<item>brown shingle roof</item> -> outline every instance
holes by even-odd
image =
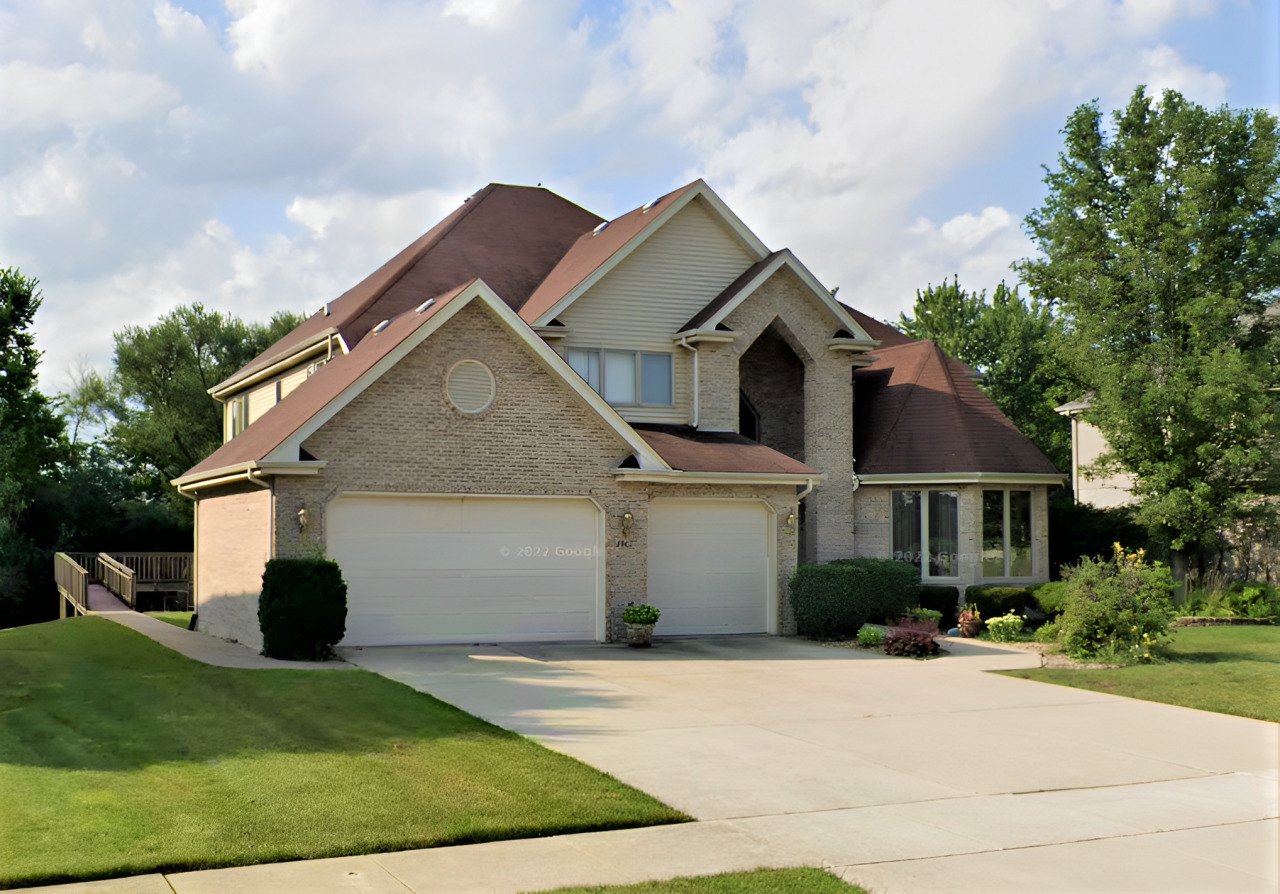
[[[883,349],[912,343],[916,341],[893,327],[842,303],[842,305],[871,338],[882,343],[877,353]]]
[[[904,344],[875,350],[876,362],[854,373],[855,396],[854,413],[856,471],[860,474],[969,473],[1012,473],[1059,474],[1050,461],[980,390],[968,375],[968,368],[944,354],[931,340],[908,341]]]
[[[325,329],[336,327],[348,347],[353,347],[381,320],[390,319],[461,282],[482,278],[511,308],[519,310],[579,237],[603,221],[598,216],[544,188],[490,184],[355,286],[329,304],[329,316],[319,311],[228,379],[232,383],[270,365]]]
[[[674,469],[689,472],[720,472],[792,474],[818,476],[818,472],[805,464],[734,432],[702,431],[686,426],[636,424],[632,426],[649,445]]]

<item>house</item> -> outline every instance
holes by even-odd
[[[1133,475],[1123,472],[1114,472],[1107,474],[1090,474],[1090,467],[1110,450],[1107,440],[1097,427],[1085,420],[1084,415],[1091,407],[1089,396],[1055,407],[1056,412],[1069,418],[1071,425],[1072,463],[1070,484],[1077,502],[1088,504],[1101,509],[1107,509],[1130,505],[1135,502],[1132,491],[1136,481]]]
[[[173,483],[196,501],[196,598],[201,630],[260,645],[255,608],[266,559],[323,549],[340,563],[350,588],[346,644],[620,639],[622,608],[644,600],[662,608],[661,634],[789,633],[795,630],[785,586],[797,563],[890,554],[919,565],[927,580],[952,583],[1047,580],[1046,489],[1063,478],[932,342],[916,342],[840,303],[789,250],[772,251],[700,180],[608,222],[545,189],[493,184],[479,191],[431,230],[210,392],[225,408],[226,443]]]

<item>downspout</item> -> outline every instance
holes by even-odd
[[[699,406],[700,402],[699,391],[699,352],[697,348],[689,345],[686,337],[682,337],[678,343],[679,346],[691,351],[693,355],[692,360],[692,372],[693,386],[691,426],[696,429],[699,424]]]

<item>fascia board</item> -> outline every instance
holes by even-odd
[[[784,265],[793,271],[836,319],[838,324],[856,335],[852,341],[844,342],[850,350],[862,352],[871,350],[880,345],[879,341],[871,338],[856,322],[789,249],[784,249],[728,303],[701,325],[705,329],[713,329],[720,324],[764,283]]]
[[[679,197],[663,210],[625,245],[558,301],[555,305],[532,322],[533,327],[546,325],[611,271],[676,214],[700,196],[729,228],[759,260],[771,253],[764,244],[700,178]]]
[[[171,480],[170,484],[181,490],[191,490],[223,483],[232,483],[237,480],[244,480],[253,475],[309,476],[318,475],[327,465],[327,461],[295,461],[289,462],[273,461],[248,461],[211,470],[191,476],[183,476]]]
[[[481,280],[476,280],[468,289],[451,300],[392,350],[269,453],[264,462],[287,462],[297,455],[302,444],[332,418],[473,300],[482,300],[535,355],[541,363],[583,398],[635,452],[642,468],[670,468],[652,448],[561,358]]]
[[[237,377],[233,376],[207,390],[215,399],[222,400],[231,393],[261,381],[308,358],[324,349],[332,338],[339,335],[337,328],[331,327],[307,340],[289,351],[283,353],[265,367],[247,375]],[[339,340],[345,353],[347,348],[339,336]]]
[[[962,472],[960,473],[910,473],[856,474],[857,479],[864,485],[907,484],[969,484],[973,483],[1040,484],[1057,484],[1069,477],[1064,473],[1000,473]]]
[[[688,472],[680,470],[663,471],[625,468],[617,468],[612,472],[618,481],[696,485],[703,484],[804,485],[821,482],[825,476],[818,474],[729,472]]]

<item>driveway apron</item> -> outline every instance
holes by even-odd
[[[736,854],[728,866],[818,864],[874,891],[1274,891],[1280,888],[1280,725],[1003,677],[986,671],[1039,665],[1037,655],[952,641],[948,657],[923,663],[777,637],[664,640],[647,650],[584,644],[395,647],[342,650],[345,660],[411,686],[600,769],[697,818],[702,840],[719,835]],[[689,826],[604,835],[657,833],[670,849]],[[725,869],[725,859],[715,859],[706,868]]]

